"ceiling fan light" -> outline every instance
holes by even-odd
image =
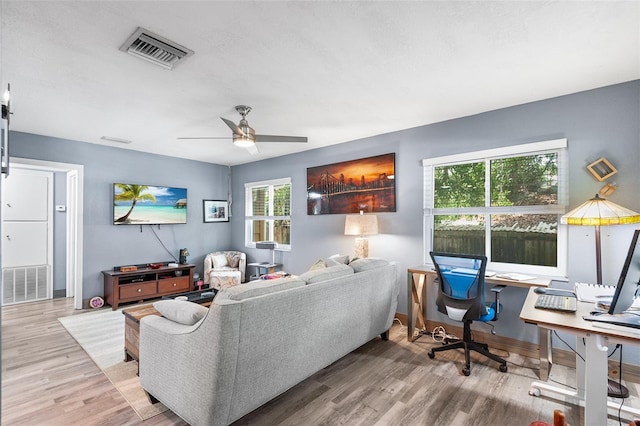
[[[233,143],[237,146],[244,148],[246,148],[250,147],[254,145],[254,139],[251,138],[244,135],[234,135],[233,138]]]

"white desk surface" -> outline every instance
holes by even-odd
[[[538,295],[531,289],[528,294],[520,314],[520,318],[525,322],[535,324],[541,327],[557,330],[563,330],[575,334],[584,334],[591,333],[605,336],[620,343],[640,344],[640,339],[637,332],[632,330],[628,332],[618,329],[614,330],[596,327],[592,326],[592,322],[583,320],[582,317],[589,314],[594,308],[594,302],[577,302],[577,310],[575,313],[569,312],[562,312],[535,308],[535,304]]]

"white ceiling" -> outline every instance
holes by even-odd
[[[13,115],[10,127],[14,130],[222,164],[238,164],[291,153],[640,78],[640,2],[592,1],[407,2],[401,1],[360,2],[144,1],[1,1],[0,77],[3,90],[10,82]],[[195,54],[169,71],[118,50],[121,45],[140,26],[193,50]],[[259,143],[260,154],[254,157],[231,143],[230,130],[218,117],[223,116],[237,122],[240,118],[233,108],[240,103],[254,107],[247,119],[259,134],[308,136],[309,144]],[[228,136],[228,140],[176,140],[182,136]],[[129,145],[101,141],[101,135],[131,140]]]

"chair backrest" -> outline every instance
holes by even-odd
[[[485,301],[485,273],[487,260],[486,256],[458,254],[435,252],[429,252],[437,273],[439,282],[439,290],[436,303],[440,312],[446,314],[452,319],[459,321],[472,320],[478,319],[487,313]]]

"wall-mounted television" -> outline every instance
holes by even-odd
[[[150,225],[187,224],[187,189],[171,187],[117,183],[113,183],[113,225]]]

